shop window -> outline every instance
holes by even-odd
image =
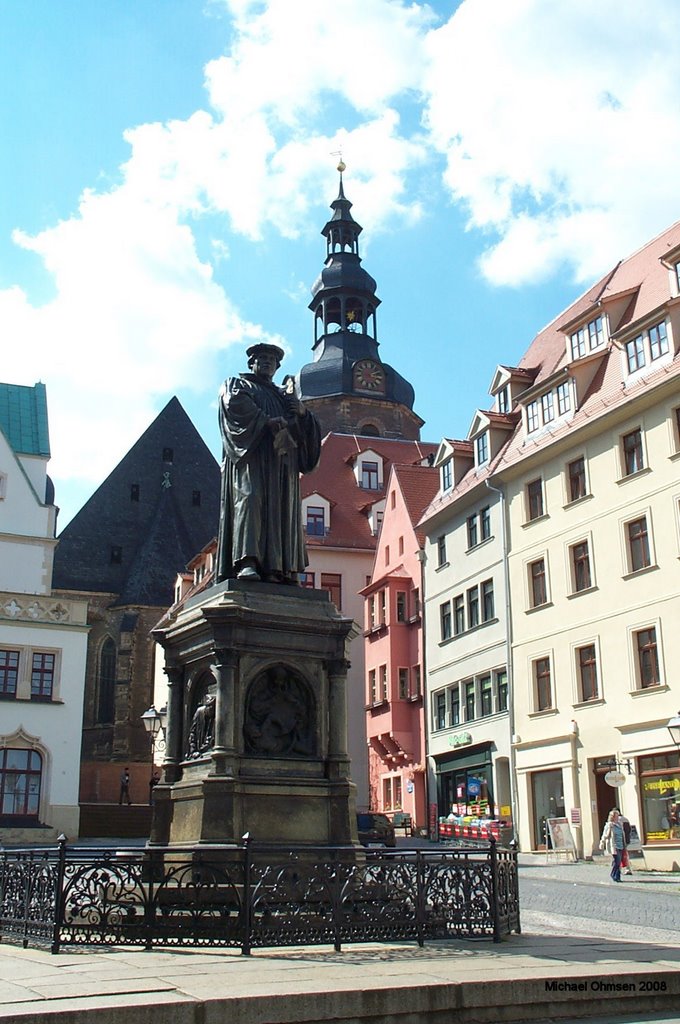
[[[548,844],[546,823],[548,818],[559,817],[565,817],[565,807],[563,781],[561,768],[552,770],[533,772],[531,776],[532,802],[534,833],[534,849],[545,848]]]
[[[634,639],[638,688],[645,689],[660,685],[661,681],[656,629],[654,626],[634,632]]]
[[[526,515],[528,521],[532,521],[542,517],[544,514],[544,509],[543,486],[542,479],[539,478],[529,482],[526,486],[525,496],[526,504]]]
[[[0,748],[0,821],[9,824],[19,824],[23,821],[38,821],[42,771],[42,759],[40,754],[35,750],[12,748]]]
[[[12,699],[16,697],[19,662],[19,656],[20,652],[15,650],[0,649],[0,697]]]
[[[578,683],[579,691],[578,696],[579,702],[585,702],[597,700],[599,696],[598,689],[597,664],[596,649],[594,643],[577,649],[576,655],[577,659]]]
[[[498,670],[495,674],[496,706],[497,713],[503,712],[508,710],[508,681],[507,670]]]
[[[52,701],[55,678],[55,668],[56,658],[53,653],[34,652],[32,656],[31,689],[31,699],[35,701]]]
[[[340,611],[342,603],[342,579],[341,574],[327,573],[320,573],[320,589],[325,590],[329,593],[331,601],[335,604],[336,608]]]
[[[585,497],[587,493],[587,488],[585,464],[585,458],[581,456],[570,462],[567,467],[567,481],[568,501],[573,502]]]
[[[680,757],[677,751],[672,753],[663,753],[639,758],[638,763],[642,811],[643,842],[650,844],[671,841],[680,842]]]
[[[552,709],[553,705],[552,693],[551,668],[549,657],[543,657],[534,661],[533,666],[533,670],[535,694],[535,711],[539,712]]]
[[[548,599],[547,594],[546,571],[545,562],[545,558],[541,558],[529,564],[529,582],[531,607],[536,608],[546,604]]]
[[[590,589],[592,585],[592,580],[589,547],[588,541],[584,540],[570,547],[570,558],[572,578],[572,589],[573,593],[578,593],[582,591]]]

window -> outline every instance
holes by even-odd
[[[404,552],[404,539],[401,535],[398,539],[398,552],[399,556],[402,556]]]
[[[510,411],[510,407],[509,388],[507,384],[497,393],[497,405],[499,413],[505,414]]]
[[[635,641],[639,689],[644,689],[659,685],[661,681],[660,675],[656,633],[656,629],[652,627],[635,632]]]
[[[172,448],[167,447],[162,449],[162,461],[166,463],[173,463],[174,457],[174,453]]]
[[[122,547],[118,546],[110,546],[110,564],[122,564]]]
[[[445,565],[447,561],[446,554],[446,535],[442,535],[437,538],[437,545],[438,567],[441,567]]]
[[[481,583],[482,599],[482,611],[483,621],[486,622],[494,618],[494,595],[493,580],[488,580]]]
[[[4,748],[0,750],[0,819],[37,819],[39,812],[42,766],[42,757],[37,751],[25,749]]]
[[[556,391],[558,407],[558,413],[561,417],[571,410],[571,395],[569,382],[562,382],[557,387]]]
[[[435,729],[440,730],[446,728],[446,691],[441,691],[435,695],[435,706],[434,710],[435,724]]]
[[[584,356],[586,352],[586,330],[584,326],[571,335],[571,354],[573,360]]]
[[[651,566],[651,557],[646,515],[626,524],[629,562],[629,572],[635,572]]]
[[[467,590],[467,605],[468,629],[476,628],[479,624],[479,594],[477,586]]]
[[[201,507],[201,490],[192,490],[192,507]]]
[[[0,652],[0,697],[11,698],[16,697],[18,675],[19,657],[19,651],[2,649]]]
[[[399,810],[402,806],[402,781],[400,776],[392,776],[383,779],[383,810]]]
[[[322,507],[308,505],[306,509],[306,533],[311,536],[325,536],[325,509]]]
[[[601,346],[604,342],[603,318],[600,316],[588,324],[589,348],[593,350]]]
[[[680,790],[680,758],[677,751],[638,758],[644,834],[643,842],[650,844],[658,842],[664,843],[671,840],[677,843],[680,838],[680,819],[678,797]]]
[[[396,618],[398,622],[405,622],[407,618],[406,593],[399,591],[396,595]]]
[[[372,706],[378,703],[378,699],[376,683],[376,669],[372,669],[368,671],[369,693],[369,702]]]
[[[440,606],[441,639],[443,642],[451,637],[451,603],[448,601]]]
[[[133,502],[139,502],[140,495],[140,491],[139,484],[130,484],[130,500]]]
[[[638,428],[622,437],[622,444],[623,464],[624,474],[628,476],[641,471],[644,467],[644,457],[641,428]]]
[[[471,680],[464,683],[465,705],[465,718],[467,722],[475,719],[475,682]]]
[[[381,665],[379,669],[380,683],[380,699],[385,703],[388,699],[388,690],[387,665]]]
[[[379,489],[379,468],[377,462],[363,460],[361,464],[361,473],[360,486],[365,489],[375,490]]]
[[[475,442],[476,450],[476,457],[477,465],[483,465],[488,461],[489,455],[488,432],[485,432],[478,437],[477,437]]]
[[[480,677],[480,697],[481,717],[490,716],[493,712],[492,687],[492,683],[491,674]]]
[[[573,588],[574,592],[579,592],[589,589],[592,585],[589,551],[589,546],[587,541],[582,541],[572,546],[570,550],[571,554],[572,576]]]
[[[550,660],[547,656],[536,660],[534,665],[535,699],[535,706],[537,712],[552,709],[551,674]]]
[[[51,653],[34,652],[32,656],[31,699],[48,701],[52,699],[55,670],[55,655]]]
[[[341,574],[320,573],[320,589],[327,590],[330,596],[331,600],[339,611],[341,609],[342,599]]]
[[[472,548],[478,544],[478,520],[477,513],[467,518],[467,536],[468,548]]]
[[[636,338],[629,341],[625,345],[626,354],[627,358],[628,372],[632,373],[644,366],[645,362],[644,345],[642,336],[641,335]]]
[[[464,597],[461,593],[454,598],[454,623],[455,635],[459,635],[465,631],[465,616]]]
[[[527,483],[526,488],[527,514],[529,522],[544,516],[543,488],[541,479],[540,478]]]
[[[665,320],[662,322],[649,329],[648,334],[649,339],[651,360],[654,361],[669,351],[669,345]]]
[[[443,492],[452,488],[452,459],[448,458],[441,466],[441,485]]]
[[[421,696],[421,667],[418,663],[417,665],[412,666],[411,677],[411,685],[410,696],[413,700]]]
[[[531,608],[539,607],[547,603],[547,592],[545,562],[544,557],[535,561],[529,565],[529,577],[531,601]]]
[[[315,576],[314,572],[306,571],[299,574],[300,584],[303,588],[314,589],[315,585]]]
[[[491,538],[491,516],[490,507],[486,505],[480,512],[481,536],[482,541]]]
[[[527,429],[529,433],[536,431],[540,425],[539,420],[539,407],[537,401],[533,401],[528,404],[526,409],[527,423]]]
[[[496,707],[498,712],[508,711],[508,684],[507,671],[503,669],[496,672],[495,675],[496,701]]]
[[[414,588],[411,595],[411,599],[412,617],[417,619],[420,615],[420,603],[419,588]]]
[[[460,691],[458,685],[456,685],[450,689],[450,726],[453,727],[460,725],[461,720],[460,707]]]
[[[586,487],[585,458],[581,456],[569,463],[567,468],[568,480],[568,499],[570,503],[586,496]]]
[[[99,653],[98,672],[97,721],[101,724],[109,724],[115,722],[115,689],[116,667],[116,645],[112,638],[108,637],[103,643]]]
[[[599,316],[573,333],[570,338],[572,359],[582,358],[586,353],[586,339],[588,343],[588,350],[592,351],[603,345],[605,340],[604,333],[604,324],[603,317]]]
[[[577,662],[579,691],[578,698],[580,702],[586,702],[598,699],[597,662],[596,655],[596,649],[594,643],[577,649]]]
[[[379,624],[383,626],[386,622],[386,616],[387,594],[386,589],[380,590],[378,595],[379,603]]]
[[[543,421],[546,424],[555,419],[553,392],[548,392],[541,397],[541,402]]]
[[[398,668],[398,691],[399,699],[404,700],[408,699],[409,695],[409,672],[408,668]]]

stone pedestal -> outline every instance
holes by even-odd
[[[240,842],[246,832],[258,842],[306,843],[313,845],[357,843],[354,794],[347,751],[346,645],[354,624],[339,614],[326,592],[286,586],[230,580],[212,587],[189,602],[172,623],[153,632],[165,651],[169,689],[164,780],[155,788],[151,843],[163,845]]]

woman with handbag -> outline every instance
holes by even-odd
[[[599,846],[601,850],[611,853],[612,861],[610,875],[613,882],[621,882],[621,868],[623,855],[626,848],[625,836],[620,814],[617,809],[612,809],[609,814],[603,830]]]

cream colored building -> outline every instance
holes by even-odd
[[[510,584],[514,708],[513,745],[517,776],[519,838],[523,850],[544,848],[546,819],[566,817],[579,854],[589,856],[596,850],[605,816],[616,804],[638,830],[648,868],[680,868],[680,760],[666,725],[680,707],[680,313],[680,225],[675,225],[615,268],[535,338],[518,369],[533,380],[511,404],[521,420],[512,439],[493,469],[493,483],[504,490],[507,504],[508,565]]]

